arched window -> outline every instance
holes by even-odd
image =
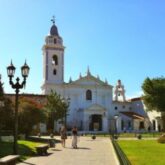
[[[56,38],[54,38],[54,44],[58,43],[57,42]]]
[[[53,55],[52,60],[52,64],[58,65],[58,59],[57,55]]]
[[[87,90],[86,93],[86,100],[92,100],[92,91],[91,90]]]
[[[53,72],[54,75],[58,74],[57,73],[56,69],[54,69]]]

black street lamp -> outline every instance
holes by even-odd
[[[22,83],[19,83],[19,77],[16,78],[16,83],[14,84],[12,80],[13,76],[14,78],[15,71],[16,69],[12,63],[12,60],[11,63],[7,68],[7,73],[9,78],[9,82],[12,88],[15,89],[16,94],[15,97],[15,105],[14,122],[14,139],[13,150],[14,154],[17,154],[18,152],[18,147],[17,143],[18,135],[18,97],[20,89],[23,89],[21,88],[25,87],[26,83],[26,79],[28,76],[30,68],[29,67],[26,63],[26,60],[25,63],[21,68],[21,71],[23,79]]]

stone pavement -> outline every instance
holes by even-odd
[[[63,148],[60,143],[57,143],[55,148],[51,148],[47,151],[49,152],[48,156],[38,156],[27,159],[24,163],[19,163],[19,165],[119,165],[119,162],[116,156],[114,149],[110,140],[108,137],[98,137],[94,140],[91,139],[91,137],[87,137],[81,136],[83,137],[79,137],[78,144],[78,149],[72,149],[71,144],[72,139],[69,136],[66,142],[66,146],[67,147]]]

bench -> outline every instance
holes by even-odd
[[[19,155],[10,155],[6,156],[0,159],[0,165],[16,165],[16,160],[21,156]]]
[[[40,145],[36,147],[35,147],[38,154],[39,155],[47,155],[48,154],[47,151],[47,149],[50,147],[46,144],[42,144],[44,145]]]

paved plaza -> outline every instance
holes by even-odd
[[[19,165],[119,165],[119,163],[114,150],[111,142],[109,138],[107,137],[98,137],[94,140],[91,139],[91,137],[87,137],[81,136],[83,137],[79,137],[78,144],[78,149],[72,149],[71,144],[72,139],[69,137],[66,142],[66,146],[67,147],[63,148],[60,143],[57,143],[55,148],[51,148],[47,151],[49,152],[48,156],[38,156],[27,159],[24,163],[19,163]]]

